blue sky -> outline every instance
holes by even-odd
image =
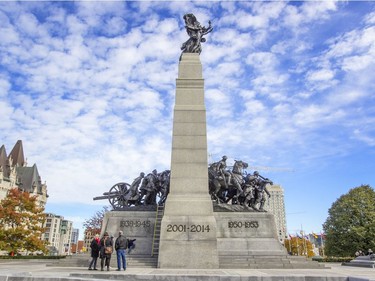
[[[49,197],[46,210],[74,221],[75,227],[81,228],[82,221],[89,218],[107,202],[91,200],[119,182],[130,182],[141,172],[149,173],[155,168],[161,171],[170,167],[171,135],[175,88],[181,44],[188,39],[182,18],[185,13],[194,13],[202,25],[212,22],[214,29],[208,36],[201,55],[205,82],[209,161],[217,161],[225,154],[230,165],[236,159],[248,161],[252,173],[255,168],[285,189],[288,232],[293,234],[302,228],[307,232],[320,232],[332,203],[352,188],[365,183],[375,187],[375,74],[375,2],[357,1],[324,2],[198,1],[130,1],[20,2],[6,1],[0,3],[0,135],[0,144],[4,144],[9,152],[18,139],[22,139],[29,166],[36,163],[43,180],[47,182]]]

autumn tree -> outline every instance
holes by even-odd
[[[328,212],[328,217],[323,226],[326,235],[325,246],[325,251],[327,255],[334,256],[353,256],[357,250],[367,251],[368,248],[375,249],[375,192],[373,188],[368,185],[361,185],[361,186],[351,189],[347,194],[343,195],[334,202]]]
[[[105,213],[109,211],[109,207],[108,206],[104,206],[101,210],[96,212],[92,217],[88,219],[83,222],[83,226],[85,227],[86,231],[90,231],[93,234],[100,234],[101,229],[103,220]]]
[[[15,253],[23,250],[32,252],[37,251],[47,252],[46,242],[41,240],[41,236],[44,231],[43,224],[45,220],[44,208],[37,206],[37,200],[36,196],[31,196],[30,193],[22,191],[17,188],[9,189],[8,195],[0,202],[0,249],[6,251]]]
[[[312,243],[308,240],[304,238],[294,237],[290,238],[292,239],[285,239],[284,242],[284,246],[291,255],[302,255],[310,257],[314,256],[313,248]]]

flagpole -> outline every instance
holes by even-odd
[[[304,236],[304,233],[303,228],[301,223],[301,229],[300,233],[302,237],[302,241],[303,245],[302,243],[303,249],[303,255],[307,256],[306,243]]]
[[[297,252],[297,256],[299,256],[299,242],[298,244],[299,237],[297,232],[296,235],[296,244]]]

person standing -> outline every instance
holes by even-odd
[[[103,271],[105,266],[107,267],[107,271],[109,271],[110,261],[113,250],[113,243],[112,239],[109,238],[109,236],[108,232],[105,232],[101,240],[100,241],[100,247],[101,267],[101,271]]]
[[[128,239],[124,236],[122,231],[119,231],[119,235],[115,242],[115,248],[117,255],[117,259],[118,271],[121,271],[121,263],[123,268],[125,271],[126,269],[126,260],[125,251],[128,247]]]
[[[91,255],[92,259],[89,266],[88,270],[97,270],[96,265],[97,267],[97,260],[99,256],[100,245],[100,241],[99,234],[96,234],[90,244],[91,251]]]

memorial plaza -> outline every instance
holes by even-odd
[[[34,261],[28,260],[8,261],[2,260],[0,263],[0,281],[20,281],[57,280],[61,281],[66,280],[132,280],[169,280],[190,281],[197,280],[244,281],[248,280],[257,281],[274,281],[278,280],[307,281],[342,281],[346,280],[351,281],[375,281],[375,272],[374,268],[367,268],[342,266],[338,263],[326,263],[325,268],[319,269],[211,269],[207,270],[203,269],[167,269],[128,267],[126,271],[117,271],[112,267],[109,272],[94,271],[89,271],[84,267],[64,267],[56,266],[53,261]]]

